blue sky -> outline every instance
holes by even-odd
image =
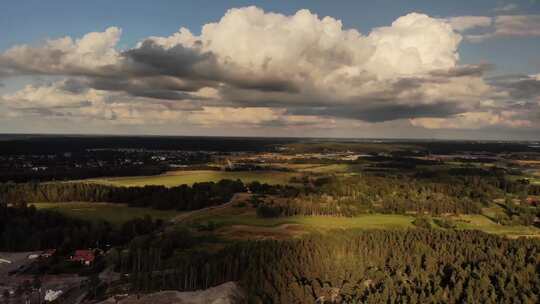
[[[35,130],[22,122],[39,114],[39,131],[85,133],[75,127],[83,122],[93,132],[195,134],[242,135],[248,126],[250,135],[293,135],[368,136],[373,133],[394,138],[392,132],[397,125],[405,132],[404,137],[514,137],[533,138],[539,119],[540,98],[536,94],[540,78],[540,30],[540,1],[531,0],[511,1],[477,0],[461,1],[402,1],[390,0],[368,1],[177,1],[102,0],[84,1],[62,0],[3,1],[0,10],[0,89],[0,109],[9,114],[0,117],[0,132],[30,132]],[[198,93],[179,90],[167,92],[167,98],[156,101],[156,89],[133,92],[133,88],[107,89],[99,101],[85,100],[88,96],[76,96],[64,86],[77,82],[93,99],[97,90],[103,90],[96,83],[99,60],[92,56],[93,67],[84,66],[76,69],[54,66],[36,66],[36,62],[29,63],[25,54],[8,55],[10,48],[23,45],[33,49],[31,57],[47,61],[47,41],[67,36],[74,42],[95,31],[113,43],[108,51],[122,57],[141,51],[137,43],[148,40],[150,36],[169,37],[184,27],[206,44],[203,51],[223,61],[216,69],[224,69],[225,48],[215,49],[210,39],[201,35],[201,28],[206,24],[220,21],[229,9],[255,6],[264,11],[264,21],[273,26],[270,13],[277,13],[286,18],[293,18],[299,10],[308,9],[320,22],[327,15],[343,22],[343,30],[355,29],[366,37],[379,28],[389,28],[394,21],[406,16],[416,22],[427,22],[439,31],[441,24],[449,21],[456,33],[439,32],[449,50],[438,50],[446,63],[432,61],[430,66],[413,66],[408,70],[398,65],[377,69],[376,64],[385,65],[385,59],[374,56],[365,67],[363,59],[354,64],[343,63],[342,68],[372,71],[379,80],[380,96],[373,96],[372,87],[351,96],[344,93],[338,97],[327,95],[336,90],[338,83],[321,90],[317,96],[310,95],[308,86],[297,82],[272,84],[294,89],[289,96],[249,83],[238,84],[240,75],[228,76],[207,87],[197,84]],[[463,96],[448,97],[432,96],[433,87],[419,93],[417,88],[408,87],[396,93],[396,88],[412,77],[424,79],[423,87],[436,82],[425,78],[446,68],[449,76],[462,67],[472,71],[468,79],[447,78]],[[182,107],[181,113],[163,112],[187,123],[180,128],[167,123],[157,126],[143,121],[145,116],[158,115],[156,103],[168,111]],[[254,75],[262,71],[248,71],[259,81],[284,77],[304,77],[306,71],[286,71],[282,73],[276,62],[275,74]],[[222,127],[227,121],[208,126],[208,122],[215,117],[217,121],[227,115],[245,117],[230,130],[236,134],[227,134]],[[245,59],[262,50],[255,48],[245,56],[231,59],[238,69],[243,63],[250,69],[258,58]],[[320,63],[309,80],[313,84],[320,83],[320,73],[341,73],[337,68],[332,70]],[[175,75],[177,81],[216,81],[212,75]],[[420,43],[430,43],[425,36],[438,32],[415,28],[394,30],[417,31],[415,38]],[[474,24],[458,30],[464,20],[453,22],[451,17],[472,17]],[[392,61],[398,56],[407,64],[407,49],[399,54],[380,54]],[[138,114],[136,120],[132,115],[124,125],[119,119],[121,111]],[[390,91],[396,94],[396,102],[375,103],[371,100],[387,99]],[[149,77],[138,79],[138,75],[125,78],[122,83],[147,81]],[[32,100],[47,90],[52,93],[41,98],[54,106]],[[493,82],[493,76],[515,77],[508,82]],[[419,46],[421,61],[434,57]],[[90,113],[107,113],[102,120],[86,117]],[[128,97],[142,99],[141,103],[124,104]],[[75,110],[73,101],[78,99],[82,108]],[[209,90],[217,90],[212,97],[203,96]],[[123,109],[112,109],[111,104],[123,104]],[[296,35],[289,43],[302,43]],[[247,118],[252,116],[263,117],[255,122]],[[171,103],[171,93],[178,99],[183,100]],[[456,35],[460,35],[460,43],[453,44]],[[475,85],[470,94],[464,88]],[[153,85],[167,74],[152,80]],[[318,128],[302,128],[312,123]],[[315,58],[302,58],[311,64]],[[483,35],[481,39],[473,40],[474,35]],[[216,99],[211,102],[200,102],[204,99]],[[393,37],[393,30],[384,33]],[[283,58],[283,65],[292,58]],[[249,30],[238,35],[250,35]],[[61,100],[71,100],[67,106]],[[72,63],[74,55],[67,54]],[[27,84],[33,87],[24,91]],[[490,20],[488,25],[481,23]]]

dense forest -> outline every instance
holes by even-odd
[[[529,194],[537,194],[540,187],[520,181],[510,181],[503,177],[466,175],[462,176],[450,176],[429,179],[402,175],[396,176],[386,176],[358,175],[343,178],[331,177],[323,177],[313,181],[297,195],[289,196],[285,199],[272,200],[258,206],[263,216],[321,215],[344,216],[353,216],[369,212],[392,213],[425,213],[437,215],[446,214],[469,214],[480,213],[482,207],[486,206],[496,198],[511,194],[525,197]]]
[[[130,278],[134,288],[147,291],[165,289],[192,290],[216,285],[231,280],[239,281],[248,293],[252,303],[525,303],[538,303],[540,292],[540,241],[523,239],[512,240],[474,231],[452,231],[416,229],[405,231],[337,231],[333,233],[311,235],[307,238],[282,241],[270,241],[242,242],[231,245],[216,253],[201,253],[195,249],[196,238],[181,234],[162,235],[156,238],[140,237],[132,241],[129,255],[121,265],[131,272]],[[182,249],[173,254],[175,245]]]
[[[184,185],[170,188],[162,186],[128,187],[117,187],[97,184],[72,182],[60,183],[50,183],[0,184],[0,202],[16,205],[22,203],[55,202],[99,202],[122,203],[137,207],[149,207],[157,209],[193,210],[224,203],[230,200],[234,193],[245,191],[245,186],[241,181],[223,180],[216,183],[212,182],[195,183],[191,186]]]
[[[113,245],[120,245],[130,241],[133,237],[150,233],[161,227],[163,223],[158,220],[154,221],[150,218],[130,220],[119,227],[115,227],[106,222],[91,222],[70,218],[56,212],[37,210],[32,206],[7,207],[0,204],[0,251],[24,251],[41,250],[51,248],[59,249],[60,253],[67,253],[77,248],[102,247]]]

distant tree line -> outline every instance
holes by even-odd
[[[275,195],[285,197],[296,197],[300,192],[300,188],[288,185],[272,184],[262,183],[255,181],[247,184],[247,188],[253,193],[265,195]]]
[[[246,138],[204,137],[162,136],[149,137],[131,136],[116,136],[112,137],[100,136],[64,136],[50,135],[20,136],[14,135],[0,141],[0,155],[46,154],[61,153],[68,151],[75,152],[83,152],[89,149],[135,149],[158,150],[201,151],[218,151],[222,152],[249,151],[274,151],[276,146],[298,141],[294,139],[276,138]]]
[[[141,176],[161,174],[168,169],[164,166],[113,166],[113,165],[101,167],[83,167],[79,168],[67,167],[55,167],[54,164],[46,170],[35,171],[30,168],[20,169],[19,168],[0,171],[0,183],[14,182],[16,183],[35,182],[39,182],[57,180],[70,180],[83,179],[107,176],[111,177],[130,176]]]

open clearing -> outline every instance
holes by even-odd
[[[253,214],[224,216],[210,220],[222,227],[217,232],[224,237],[232,239],[282,239],[300,236],[310,232],[321,232],[338,229],[403,229],[412,228],[412,217],[400,215],[392,215],[372,214],[355,217],[308,216],[299,216],[276,218],[270,219],[258,218]]]
[[[457,225],[457,229],[471,229],[480,230],[489,233],[511,237],[527,236],[530,237],[540,237],[540,229],[532,226],[524,226],[520,225],[508,226],[498,224],[494,222],[484,215],[461,215],[453,219]]]
[[[415,227],[412,223],[415,218],[409,215],[385,214],[366,214],[354,217],[310,216],[300,216],[269,218],[257,218],[254,208],[239,208],[230,204],[222,208],[216,208],[190,214],[183,214],[182,224],[205,225],[211,223],[214,227],[218,227],[218,233],[226,237],[235,239],[242,238],[273,238],[280,239],[286,236],[293,237],[312,231],[323,231],[335,229],[406,229]],[[526,236],[530,237],[535,236],[540,237],[540,229],[532,226],[506,226],[495,223],[484,215],[462,215],[450,218],[456,223],[458,229],[480,230],[484,232],[512,237]],[[491,208],[485,212],[499,212],[498,208]]]
[[[169,220],[174,217],[180,214],[182,212],[156,210],[148,208],[129,207],[123,204],[101,203],[77,202],[70,203],[41,203],[33,204],[38,209],[46,209],[61,213],[69,217],[85,220],[94,221],[104,220],[114,224],[121,224],[136,218],[141,218],[148,215],[155,219]]]
[[[239,208],[232,205],[228,205],[223,208],[215,208],[206,210],[203,212],[193,212],[182,217],[182,225],[211,225],[218,228],[216,232],[220,235],[230,239],[281,239],[299,236],[309,232],[317,231],[322,232],[329,230],[340,229],[405,229],[414,227],[411,223],[414,218],[411,216],[401,215],[368,214],[355,217],[307,216],[277,217],[279,218],[261,218],[257,217],[254,208]]]
[[[320,229],[377,229],[408,228],[413,227],[411,223],[414,217],[402,215],[393,215],[373,214],[363,215],[355,217],[310,216],[297,216],[273,218],[259,218],[253,213],[243,213],[245,214],[202,217],[198,220],[211,221],[220,226],[228,226],[239,225],[263,227],[274,227],[286,224],[296,224],[311,228]]]
[[[172,187],[185,184],[190,185],[199,182],[217,182],[223,179],[235,180],[239,179],[246,183],[257,181],[270,184],[288,184],[291,178],[297,173],[276,171],[223,171],[201,170],[195,171],[171,171],[161,175],[149,176],[123,177],[108,178],[88,179],[84,181],[89,182],[125,187],[134,186],[161,185],[168,187]]]
[[[353,217],[307,216],[298,216],[269,219],[258,218],[253,214],[242,214],[238,215],[226,215],[219,217],[201,218],[201,220],[214,222],[220,229],[221,233],[237,239],[239,232],[241,236],[251,236],[267,238],[269,233],[274,232],[277,238],[282,238],[283,232],[288,232],[289,236],[296,236],[300,234],[299,231],[322,231],[336,229],[401,229],[414,228],[413,222],[414,217],[405,215],[369,214]],[[453,220],[457,223],[457,229],[478,230],[488,233],[507,236],[513,238],[522,236],[531,237],[540,237],[540,229],[532,226],[504,226],[496,223],[482,215],[463,215]],[[260,227],[267,227],[261,231]]]

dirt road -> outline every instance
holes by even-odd
[[[251,195],[247,193],[236,193],[228,202],[220,205],[217,205],[204,208],[183,213],[171,219],[171,223],[177,224],[184,222],[189,219],[197,216],[198,215],[206,213],[210,211],[214,211],[224,209],[229,207],[233,205],[240,200],[244,200]]]

